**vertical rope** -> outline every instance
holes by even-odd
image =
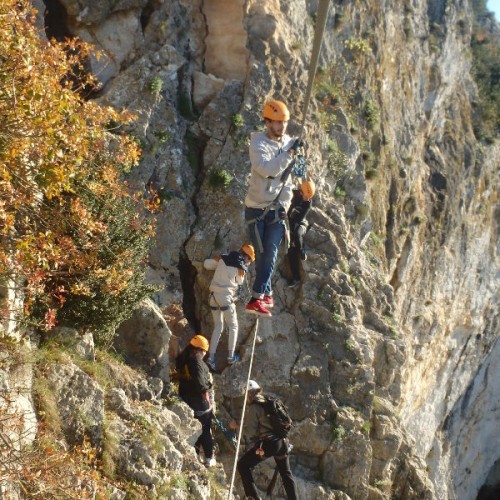
[[[239,429],[234,461],[231,480],[229,492],[228,496],[228,500],[230,500],[232,495],[239,452],[241,438],[243,429],[245,412],[246,408],[248,388],[252,370],[254,353],[257,334],[259,323],[259,316],[257,318],[252,346],[249,368],[244,396],[244,399],[242,411],[242,416]]]
[[[329,0],[320,0],[316,19],[316,23],[313,44],[312,52],[309,70],[309,74],[303,113],[303,118],[300,130],[299,137],[300,139],[302,137],[303,131],[308,109],[316,72],[318,63],[320,50],[328,16]]]
[[[303,113],[303,118],[300,131],[299,138],[302,136],[303,131],[308,109],[316,72],[318,63],[321,46],[328,15],[329,0],[319,0],[319,4],[316,23],[311,60],[309,70],[308,82]],[[259,318],[257,318],[253,341],[248,374],[244,396],[244,400],[240,425],[235,455],[229,492],[227,500],[231,500],[234,484],[236,470],[245,414],[248,389],[253,363],[255,345],[259,323]]]
[[[306,95],[304,103],[303,116],[298,138],[301,139],[303,134],[306,118],[311,96],[321,48],[324,33],[328,16],[329,0],[319,0],[319,5],[317,15],[310,66],[308,72],[308,82],[306,91]],[[287,180],[295,164],[295,160],[293,160],[280,176],[280,181],[284,184]],[[280,193],[276,199],[278,199],[281,193],[281,190]]]

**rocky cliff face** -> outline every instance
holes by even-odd
[[[470,1],[336,1],[331,3],[314,96],[306,121],[309,173],[319,186],[307,239],[308,259],[303,265],[303,283],[299,290],[286,289],[287,265],[282,261],[275,277],[276,304],[271,321],[256,323],[238,307],[242,361],[215,378],[221,408],[237,414],[254,334],[257,338],[252,376],[286,400],[296,423],[292,461],[302,498],[474,498],[482,485],[499,483],[495,429],[500,418],[496,404],[500,389],[497,381],[499,274],[499,145],[478,144],[471,129],[475,87],[469,74],[472,15]],[[260,123],[260,112],[267,96],[285,99],[292,112],[291,132],[300,123],[317,7],[314,0],[132,0],[126,1],[46,0],[48,33],[69,33],[93,42],[107,54],[105,60],[90,62],[104,83],[98,99],[104,104],[128,108],[139,116],[133,132],[143,144],[143,162],[132,178],[136,188],[154,187],[163,201],[151,258],[148,279],[164,286],[154,299],[164,311],[181,304],[193,328],[210,334],[211,320],[207,303],[210,274],[201,267],[204,258],[237,247],[247,239],[242,207],[249,168],[247,137]],[[261,486],[273,471],[263,468],[257,473]],[[154,362],[164,371],[166,363]]]

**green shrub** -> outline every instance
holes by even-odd
[[[354,56],[361,54],[363,54],[371,52],[371,49],[367,40],[360,38],[351,38],[345,42],[346,47],[353,52]]]
[[[346,430],[342,425],[338,425],[333,428],[333,433],[334,441],[338,442],[342,442],[344,439],[346,435]]]
[[[157,138],[160,145],[167,143],[170,138],[168,131],[159,131],[154,134]]]
[[[373,168],[369,168],[365,170],[365,179],[370,180],[377,178],[379,176],[379,172],[377,169]]]
[[[500,39],[492,34],[488,34],[482,31],[476,31],[473,36],[471,45],[472,49],[472,74],[476,82],[479,94],[478,113],[474,125],[474,130],[479,139],[483,139],[490,142],[497,136],[500,130]]]
[[[343,24],[345,15],[343,14],[345,13],[337,12],[336,11],[334,18],[334,24],[335,28],[339,27]]]
[[[363,110],[366,121],[370,129],[374,129],[378,122],[379,112],[378,108],[374,102],[370,99],[366,99]]]
[[[383,245],[382,239],[374,232],[372,231],[370,234],[369,239],[372,245],[376,246],[377,247],[382,247]]]
[[[106,200],[95,196],[89,191],[82,194],[99,218],[107,223],[107,242],[100,250],[98,255],[102,269],[109,269],[110,273],[101,275],[97,272],[75,277],[70,284],[73,293],[68,296],[58,314],[59,324],[66,324],[82,330],[90,330],[94,332],[94,338],[99,345],[108,345],[111,341],[115,330],[119,324],[128,318],[137,304],[154,292],[156,288],[144,284],[144,261],[149,252],[150,236],[145,223],[143,231],[138,231],[130,225],[131,217],[137,207],[132,199]],[[122,268],[126,276],[118,274]],[[75,241],[79,243],[79,238],[75,234]],[[81,241],[82,246],[86,240]]]
[[[150,92],[156,95],[160,93],[163,88],[163,81],[160,77],[156,76],[150,80],[150,81],[148,85]]]
[[[209,178],[209,184],[212,188],[217,189],[224,189],[228,187],[234,177],[226,170],[218,168],[214,168],[210,171]]]
[[[241,128],[244,124],[244,119],[242,115],[238,113],[237,113],[232,116],[232,124],[237,128]]]
[[[423,223],[427,220],[427,216],[426,218],[425,214],[417,213],[419,214],[416,214],[413,220],[413,222],[415,225],[419,225]]]
[[[345,199],[346,195],[346,192],[342,187],[338,186],[337,185],[334,191],[334,196],[342,200]]]

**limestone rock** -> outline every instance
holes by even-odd
[[[121,324],[117,331],[117,335],[114,341],[115,347],[124,354],[127,360],[133,365],[144,368],[147,372],[159,378],[165,382],[169,383],[169,367],[168,344],[171,334],[166,322],[157,306],[151,301],[147,300],[139,307],[135,311],[132,317]]]
[[[210,74],[205,74],[199,71],[195,71],[193,74],[193,103],[196,109],[200,112],[202,112],[206,106],[224,86],[224,82],[221,78],[217,78]]]
[[[360,417],[350,410],[342,410],[337,413],[335,438],[332,443],[329,450],[322,457],[321,464],[322,478],[329,485],[347,492],[353,498],[359,497],[363,498],[367,496],[369,473],[371,465],[371,445],[369,439],[362,431],[364,423]]]
[[[85,22],[84,27],[77,26],[72,31],[81,39],[95,45],[103,54],[101,58],[92,58],[91,63],[92,73],[98,76],[99,81],[104,84],[117,75],[121,66],[127,59],[140,43],[142,36],[140,24],[140,19],[137,11],[122,11],[111,14],[100,24],[93,27],[86,24],[85,20],[87,16],[78,18],[80,23]]]
[[[54,392],[66,440],[73,445],[82,443],[85,435],[89,436],[92,445],[97,447],[102,445],[103,433],[104,405],[104,393],[97,383],[78,367],[72,364],[54,364],[48,368],[46,376]]]
[[[66,327],[55,327],[53,331],[53,336],[54,342],[59,343],[67,349],[77,354],[84,359],[88,361],[94,361],[95,359],[94,340],[92,334],[88,332],[82,335],[77,330]]]
[[[313,423],[310,419],[299,421],[294,427],[291,437],[293,443],[296,443],[296,448],[311,455],[321,456],[329,447],[333,438],[332,426],[327,424],[318,425]]]
[[[191,327],[209,333],[213,325],[207,303],[209,278],[200,267],[204,258],[238,247],[248,238],[243,203],[249,171],[247,137],[262,124],[259,113],[267,97],[276,97],[288,102],[292,117],[288,130],[295,134],[304,118],[308,152],[308,172],[318,186],[306,239],[308,258],[302,265],[302,284],[294,291],[285,287],[290,272],[282,249],[273,281],[276,305],[268,323],[244,316],[244,304],[237,304],[240,323],[238,346],[243,360],[215,379],[219,398],[228,408],[241,406],[242,388],[247,376],[254,333],[256,344],[252,376],[286,401],[296,422],[294,439],[299,440],[292,463],[303,498],[420,498],[475,497],[485,478],[497,482],[492,433],[497,418],[486,399],[498,400],[494,375],[498,328],[498,144],[479,144],[472,129],[478,94],[470,74],[469,46],[473,21],[469,2],[414,2],[396,10],[380,3],[331,2],[317,75],[321,96],[314,91],[307,117],[302,116],[318,2],[277,1],[183,0],[98,2],[63,0],[71,30],[99,40],[111,61],[100,101],[139,115],[132,131],[144,145],[141,165],[129,177],[134,190],[157,189],[162,201],[147,280],[163,287],[154,297],[162,309],[183,303],[186,320],[174,322],[186,338]],[[181,471],[177,449],[186,457],[198,428],[183,404],[173,406],[163,425],[169,438],[160,440],[162,451],[156,454],[122,423],[118,427],[133,445],[122,444],[121,459],[128,476],[153,486],[162,482],[162,459]],[[130,362],[168,383],[166,356],[169,334],[163,322],[155,333],[158,314],[146,308],[125,335]],[[129,376],[112,393],[116,413],[133,418],[129,398],[153,405],[158,396],[158,383]],[[229,185],[218,189],[209,182],[213,168],[223,169],[230,179]],[[263,465],[255,474],[260,488],[268,482],[272,469]],[[174,437],[176,427],[189,433],[177,442]],[[197,482],[197,495],[210,494]],[[470,445],[462,451],[455,445],[466,440]],[[328,429],[338,433],[329,443]],[[231,120],[238,113],[238,128]],[[157,430],[157,420],[147,420]]]

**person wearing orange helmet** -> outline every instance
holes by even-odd
[[[200,421],[202,428],[202,432],[195,444],[195,451],[199,457],[200,449],[203,449],[205,460],[204,464],[208,467],[213,467],[216,463],[213,454],[213,439],[211,431],[211,424],[213,416],[213,404],[211,400],[212,382],[209,370],[203,359],[209,349],[209,342],[203,335],[197,334],[191,338],[187,346],[176,358],[176,368],[179,375],[179,395],[183,401],[187,403],[194,412],[194,418]]]
[[[306,253],[304,245],[304,237],[308,229],[308,225],[306,218],[312,204],[312,199],[315,193],[315,185],[313,181],[304,179],[301,183],[298,189],[294,189],[292,201],[288,214],[289,225],[290,229],[290,244],[287,255],[292,275],[292,278],[288,285],[292,288],[300,284],[300,260],[306,260]]]
[[[238,335],[238,323],[235,302],[238,287],[243,284],[248,267],[255,259],[255,250],[251,244],[244,244],[239,251],[233,251],[227,254],[223,254],[212,259],[206,259],[203,264],[206,269],[215,271],[209,288],[210,292],[209,304],[211,309],[214,326],[211,339],[209,355],[207,363],[211,369],[215,370],[215,353],[225,324],[228,329],[228,351],[227,362],[230,366],[241,358],[235,352]]]
[[[292,184],[289,177],[283,181],[280,177],[288,167],[300,145],[300,141],[286,134],[290,114],[286,104],[279,100],[271,99],[266,102],[262,115],[267,129],[263,132],[252,133],[249,151],[251,170],[248,189],[245,199],[245,219],[248,225],[251,240],[256,252],[256,275],[252,290],[252,298],[245,308],[247,312],[263,316],[272,316],[269,310],[273,305],[271,280],[275,267],[279,246],[285,234],[285,217],[292,198]]]

